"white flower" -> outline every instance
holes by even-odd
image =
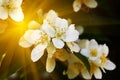
[[[73,9],[76,13],[77,12],[81,9],[82,4],[85,4],[87,7],[92,8],[96,8],[97,6],[97,2],[94,0],[74,0],[73,5]]]
[[[19,42],[19,45],[25,48],[27,48],[33,45],[36,45],[33,49],[31,53],[31,58],[33,62],[39,61],[38,60],[43,56],[44,52],[44,51],[47,47],[49,43],[50,39],[48,35],[41,30],[27,30],[24,35],[23,38],[22,36]]]
[[[101,49],[100,52],[101,50],[101,55],[98,59],[93,62],[94,63],[98,66],[104,71],[102,72],[105,72],[104,68],[107,70],[114,70],[116,67],[116,65],[111,61],[107,58],[109,51],[108,47],[105,43],[104,45],[100,45]]]
[[[49,43],[50,39],[49,36],[45,33],[44,32],[40,32],[40,34],[38,34],[38,36],[35,37],[35,35],[34,35],[35,38],[34,39],[37,40],[37,46],[32,50],[32,52],[31,52],[31,58],[33,62],[35,62],[38,61],[42,57],[44,53],[44,50],[46,49]],[[32,41],[32,39],[31,40]],[[37,34],[36,34],[37,35]],[[34,40],[33,41],[34,41]]]
[[[64,47],[65,43],[64,45],[64,42],[72,42],[77,40],[79,36],[79,32],[76,30],[75,29],[74,25],[70,25],[69,27],[67,26],[68,24],[66,20],[65,19],[61,19],[57,20],[59,22],[59,26],[56,21],[55,23],[57,24],[54,24],[58,26],[53,27],[52,25],[48,24],[48,23],[45,19],[43,25],[42,26],[43,30],[50,36],[52,37],[52,41],[55,47],[60,49]]]
[[[80,53],[85,56],[89,58],[88,59],[92,60],[96,60],[100,55],[100,49],[98,43],[93,39],[90,41],[89,42],[88,46],[86,46],[86,48],[81,49]]]
[[[23,0],[0,0],[0,19],[3,19],[4,20],[8,18],[8,15],[15,21],[19,22],[23,20],[24,19],[24,15],[22,11],[21,5]]]
[[[88,58],[89,61],[91,66],[91,70],[90,71],[91,75],[94,75],[96,79],[102,79],[102,73],[100,69],[99,69],[100,67],[103,71],[104,72],[106,71],[103,69],[110,70],[114,70],[116,67],[116,65],[107,58],[109,51],[108,46],[106,44],[102,45],[98,45],[98,44],[93,38],[90,42],[89,40],[89,44],[88,41],[81,41],[87,43],[85,44],[81,44],[83,48],[82,48],[80,53]],[[87,75],[86,72],[83,72],[87,70],[85,70],[81,72],[83,76],[85,79],[89,79],[89,75],[87,78],[88,73]]]

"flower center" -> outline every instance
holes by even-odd
[[[60,37],[65,33],[65,29],[62,28],[62,29],[57,28],[56,31],[57,31],[56,36],[57,37],[59,38]]]
[[[102,64],[105,64],[107,60],[107,59],[104,54],[100,57],[100,59]]]
[[[91,49],[91,50],[90,54],[95,57],[96,55],[97,57],[97,50],[95,49]]]
[[[39,43],[43,44],[49,40],[48,35],[46,33],[42,33],[41,31],[40,36],[41,34],[40,39],[37,43]]]

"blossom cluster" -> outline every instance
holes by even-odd
[[[47,73],[48,72],[52,72],[55,68],[56,64],[56,59],[61,61],[64,62],[66,61],[68,64],[68,69],[64,71],[63,70],[63,74],[68,76],[69,79],[72,79],[76,77],[80,74],[81,74],[83,78],[87,79],[91,79],[93,74],[97,79],[102,79],[102,75],[101,68],[104,73],[105,71],[104,69],[108,70],[112,70],[116,67],[114,63],[110,61],[107,57],[109,50],[107,45],[106,44],[100,45],[97,43],[95,39],[89,40],[91,41],[84,39],[86,40],[79,39],[79,36],[82,32],[82,30],[78,30],[75,28],[75,24],[70,24],[68,20],[63,18],[60,18],[57,13],[53,10],[50,10],[49,12],[44,15],[43,23],[41,24],[35,21],[34,20],[29,23],[28,28],[28,29],[21,38],[19,42],[19,45],[25,48],[31,47],[33,45],[34,47],[31,52],[31,60],[34,62],[38,61],[44,54],[46,49],[47,53],[46,68]],[[81,55],[82,55],[87,59],[89,66],[90,64],[90,70],[87,69],[87,67],[83,61],[74,54]],[[78,28],[81,29],[83,28]]]

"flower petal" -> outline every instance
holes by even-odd
[[[89,41],[85,39],[81,40],[79,40],[77,41],[79,46],[80,46],[81,49],[86,48],[88,48],[89,44]]]
[[[102,47],[102,52],[103,52],[105,57],[107,57],[109,53],[109,49],[107,45],[105,43]]]
[[[90,51],[87,49],[81,49],[80,53],[84,56],[89,57],[89,55]]]
[[[93,40],[90,40],[89,45],[90,48],[94,48],[97,49],[98,48],[98,44],[96,40],[95,39],[91,39]]]
[[[78,46],[79,45],[73,42],[67,42],[67,45],[73,53],[73,50],[75,52],[79,52],[80,51],[80,47]]]
[[[65,34],[63,34],[62,39],[66,42],[71,42],[76,41],[79,37],[79,33],[76,29],[75,31],[75,28],[73,23],[72,26],[71,24]]]
[[[3,8],[4,7],[0,7],[0,19],[3,19],[4,20],[8,18],[8,13],[7,9]]]
[[[47,34],[48,35],[51,37],[54,37],[55,33],[54,27],[53,29],[52,26],[49,24],[48,23],[45,19],[42,26],[42,28]]]
[[[19,22],[23,20],[24,19],[24,15],[22,11],[21,7],[20,7],[13,9],[9,10],[9,15],[14,21]]]
[[[82,70],[81,68],[81,75],[82,75],[84,79],[91,79],[91,75],[90,74],[87,70],[88,69],[83,68]]]
[[[37,22],[33,20],[29,22],[28,27],[30,29],[40,29],[41,25]]]
[[[55,24],[55,20],[58,16],[56,12],[54,10],[50,10],[46,15],[46,19],[49,23],[50,21],[50,24]]]
[[[48,58],[52,58],[54,53],[55,53],[56,49],[53,44],[54,43],[50,43],[47,48]]]
[[[19,41],[19,45],[24,48],[28,48],[29,47],[33,45],[31,44],[27,41],[23,38],[25,37],[21,37]]]
[[[106,64],[104,66],[105,69],[108,70],[114,70],[116,67],[116,65],[112,62],[109,60],[107,60]]]
[[[40,44],[38,45],[32,50],[31,55],[31,60],[34,62],[38,61],[43,55],[44,53],[44,51],[47,46],[46,44]]]
[[[77,12],[80,10],[81,6],[81,0],[74,0],[73,5],[73,9],[76,13]]]
[[[58,17],[57,19],[56,17],[55,25],[57,30],[59,31],[59,30],[63,32],[65,32],[68,27],[68,21],[66,19],[62,19]]]
[[[80,35],[84,32],[84,28],[81,26],[76,26],[76,30],[78,31]]]
[[[100,69],[98,68],[97,68],[94,73],[95,78],[98,79],[102,79],[102,73]]]
[[[41,35],[40,33],[42,32],[39,30],[27,30],[24,35],[25,40],[32,44],[33,44],[38,40],[40,39]]]
[[[64,42],[61,40],[57,38],[53,38],[52,41],[55,47],[60,49],[64,47]]]
[[[12,1],[9,0],[9,5],[16,7],[20,7],[23,1],[24,0],[10,0]]]
[[[46,65],[46,71],[50,73],[51,72],[55,69],[56,63],[54,58],[47,58]]]
[[[85,5],[90,8],[96,8],[98,4],[97,3],[95,0],[83,0]]]

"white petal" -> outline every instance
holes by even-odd
[[[52,58],[53,54],[55,53],[56,49],[53,44],[54,43],[50,43],[47,48],[48,58]]]
[[[31,60],[34,62],[38,61],[43,55],[44,53],[44,51],[47,46],[46,44],[42,44],[44,45],[40,44],[38,45],[32,50],[31,55]]]
[[[84,56],[89,57],[89,55],[90,51],[87,49],[81,49],[80,53]]]
[[[47,58],[46,65],[46,71],[50,73],[51,72],[55,69],[56,63],[54,58]]]
[[[67,43],[67,45],[70,49],[71,51],[78,52],[80,51],[80,47],[77,45],[79,44],[77,44],[73,42],[74,43]]]
[[[56,28],[57,29],[63,31],[61,32],[65,32],[68,27],[68,21],[66,19],[56,18],[55,24]]]
[[[73,24],[72,25],[71,24],[65,34],[63,34],[62,39],[66,42],[71,42],[76,41],[79,37],[79,33],[76,29],[75,31],[75,28]]]
[[[23,20],[24,19],[24,15],[20,6],[19,8],[17,8],[9,10],[9,15],[14,21],[19,22]]]
[[[81,0],[74,0],[73,5],[73,9],[76,13],[77,12],[80,10],[81,6]]]
[[[76,26],[76,30],[80,33],[78,34],[82,34],[84,32],[84,28],[81,26]]]
[[[33,44],[38,40],[39,40],[41,35],[40,34],[40,30],[27,30],[24,35],[25,40],[32,44]]]
[[[109,52],[109,48],[108,47],[105,43],[102,48],[102,52],[103,52],[105,57],[107,57]]]
[[[40,29],[40,27],[41,25],[37,22],[33,20],[29,22],[28,27],[30,29]]]
[[[90,48],[96,48],[94,49],[98,48],[98,44],[96,40],[95,39],[91,39],[93,40],[90,40],[89,45]]]
[[[35,31],[33,30],[27,30],[24,35],[25,36],[23,36],[25,40],[32,44],[34,43],[34,40],[31,39],[31,34]]]
[[[85,5],[90,8],[96,8],[98,4],[97,3],[95,0],[83,0]]]
[[[79,69],[73,64],[69,64],[68,69],[66,73],[67,73],[69,79],[73,79],[79,75]]]
[[[84,79],[91,79],[91,75],[90,74],[87,70],[88,69],[83,68],[82,70],[81,68],[81,75],[82,75]]]
[[[108,70],[114,70],[116,67],[116,65],[112,62],[109,60],[107,60],[106,64],[104,66],[105,69]]]
[[[54,37],[55,33],[54,27],[53,29],[52,26],[49,24],[48,23],[45,19],[42,26],[42,28],[47,34],[48,35],[51,37]]]
[[[35,42],[36,42],[40,39],[43,34],[43,32],[39,30],[34,30],[32,34],[31,35],[31,39]]]
[[[22,3],[23,0],[9,0],[9,5],[16,7],[20,7]]]
[[[55,24],[55,20],[58,16],[56,12],[54,10],[50,10],[46,15],[46,20],[50,22],[51,24]]]
[[[7,9],[3,8],[4,7],[0,7],[0,19],[3,19],[4,20],[8,18],[8,13]]]
[[[24,48],[28,48],[29,47],[33,45],[31,44],[27,41],[23,38],[25,37],[21,37],[19,41],[19,45]]]
[[[57,38],[53,38],[52,41],[55,47],[60,49],[64,47],[64,42],[61,40]]]
[[[78,43],[81,49],[86,48],[88,48],[89,44],[89,41],[85,39],[81,40],[78,40]]]
[[[98,79],[102,79],[102,73],[100,69],[98,68],[97,68],[94,73],[95,78]]]

